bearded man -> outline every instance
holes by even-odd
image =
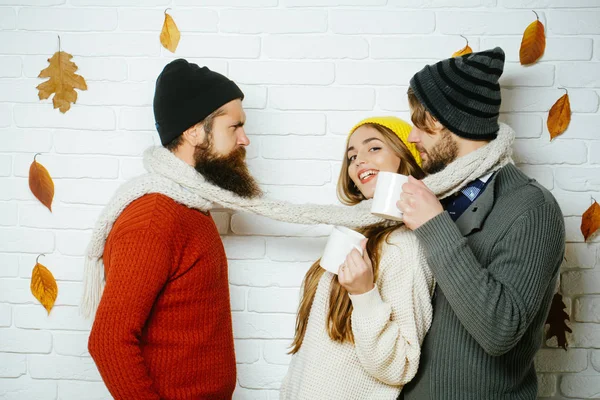
[[[179,59],[168,64],[157,79],[154,101],[156,126],[164,149],[153,150],[161,155],[163,174],[149,174],[127,183],[107,207],[96,228],[96,232],[105,233],[93,236],[86,262],[86,287],[84,297],[84,313],[95,316],[88,347],[102,377],[112,396],[117,400],[206,399],[231,399],[236,383],[236,368],[231,319],[227,260],[217,228],[210,214],[177,179],[194,179],[198,172],[208,181],[243,198],[254,198],[261,192],[248,171],[245,161],[245,148],[250,142],[243,129],[246,117],[242,107],[243,93],[234,82],[207,68]],[[104,291],[95,285],[105,280]],[[103,249],[90,258],[94,248]],[[104,275],[101,275],[101,260],[104,264]]]
[[[507,161],[509,153],[498,163],[490,162],[497,151],[486,152],[513,129],[498,121],[501,99],[499,79],[503,72],[505,52],[499,47],[430,64],[414,75],[410,82],[408,97],[414,127],[408,139],[418,147],[429,182],[435,182],[442,175],[455,189],[440,202],[429,183],[412,179],[404,185],[398,206],[404,213],[403,221],[416,235],[423,247],[437,285],[433,301],[433,322],[422,346],[419,369],[414,379],[405,386],[399,400],[536,400],[538,388],[534,358],[542,342],[544,325],[553,296],[565,247],[565,228],[561,210],[550,192]],[[491,164],[476,173],[464,174],[472,166]]]

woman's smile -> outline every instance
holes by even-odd
[[[379,171],[375,169],[360,169],[357,174],[360,181],[363,185],[375,179],[376,178]]]

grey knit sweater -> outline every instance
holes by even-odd
[[[418,374],[404,389],[400,397],[409,400],[486,400],[507,399],[534,400],[537,396],[537,380],[533,359],[542,342],[543,327],[551,301],[564,251],[565,233],[563,216],[553,196],[545,189],[510,164],[498,171],[480,196],[455,223],[445,211],[415,231],[425,250],[428,262],[438,284],[437,294],[434,298],[434,316],[431,328],[423,344]]]

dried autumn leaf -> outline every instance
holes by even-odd
[[[472,50],[469,45],[466,45],[464,48],[452,54],[452,57],[457,57],[472,53]]]
[[[43,265],[36,261],[36,264],[33,269],[30,287],[33,295],[45,308],[49,314],[53,307],[58,294],[58,288],[55,279],[50,271]]]
[[[544,53],[546,45],[545,32],[544,25],[540,22],[538,17],[536,21],[532,22],[526,29],[523,35],[519,55],[521,65],[529,65],[535,63]]]
[[[165,12],[165,17],[162,30],[160,36],[160,41],[163,46],[174,54],[180,40],[180,32],[175,23],[172,17]]]
[[[73,56],[66,52],[58,51],[48,61],[50,65],[46,68],[42,70],[38,76],[40,78],[51,78],[37,86],[39,99],[42,100],[49,98],[54,92],[53,103],[54,109],[59,108],[62,113],[66,113],[70,108],[72,103],[76,103],[77,97],[77,93],[74,89],[87,90],[86,82],[82,76],[75,74],[78,68],[76,64],[70,61]]]
[[[52,203],[54,195],[54,183],[47,170],[44,166],[36,161],[34,155],[34,159],[30,167],[29,174],[29,186],[31,191],[37,199],[51,211],[52,211]]]
[[[559,346],[566,350],[568,345],[566,337],[566,332],[572,333],[572,331],[564,321],[570,321],[570,317],[564,310],[566,307],[563,301],[562,294],[556,293],[553,298],[547,319],[545,323],[549,325],[549,329],[547,333],[546,339],[549,339],[555,336],[557,337],[558,346]]]
[[[581,231],[584,237],[584,240],[587,241],[600,227],[600,206],[597,201],[595,201],[582,216]]]
[[[567,128],[571,119],[571,112],[570,101],[567,93],[557,100],[550,110],[547,121],[547,126],[550,133],[551,140],[562,134]]]
[[[455,57],[459,57],[467,54],[471,54],[472,52],[472,50],[469,45],[468,40],[468,39],[461,35],[466,41],[467,42],[465,47],[462,49],[453,53],[452,55],[453,59]]]

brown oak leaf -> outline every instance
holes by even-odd
[[[568,345],[566,337],[566,332],[572,333],[572,330],[567,325],[565,321],[570,321],[570,317],[564,310],[566,307],[563,301],[562,295],[560,293],[556,293],[553,298],[548,316],[546,322],[549,326],[549,329],[547,333],[546,339],[549,339],[555,336],[557,337],[558,346],[559,346],[566,350]]]
[[[51,78],[37,86],[39,99],[42,100],[49,98],[54,92],[53,103],[54,109],[58,108],[63,114],[70,109],[72,103],[76,103],[78,94],[74,89],[87,90],[87,84],[82,76],[75,74],[78,68],[76,64],[71,61],[72,55],[62,51],[58,51],[48,61],[50,65],[46,68],[42,70],[38,76],[40,78]]]

